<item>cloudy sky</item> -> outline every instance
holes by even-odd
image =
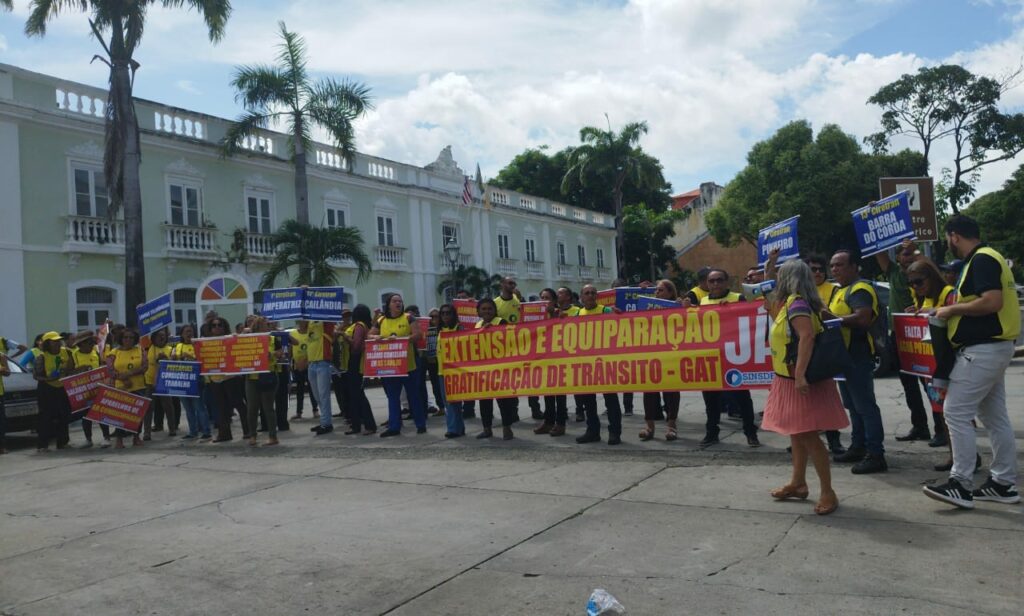
[[[355,78],[373,87],[376,109],[359,123],[358,149],[372,154],[421,165],[431,162],[442,147],[451,143],[457,161],[468,171],[478,163],[489,178],[524,148],[547,145],[554,149],[577,143],[581,125],[604,125],[606,113],[614,128],[632,120],[646,120],[651,127],[643,147],[661,159],[676,192],[686,191],[707,180],[725,184],[741,169],[750,146],[792,119],[808,119],[816,129],[833,122],[858,138],[877,130],[879,112],[864,102],[878,87],[922,66],[957,61],[976,73],[1003,76],[1024,62],[1024,0],[598,0],[587,2],[548,0],[237,0],[223,42],[212,46],[197,15],[186,11],[152,10],[137,61],[142,65],[135,84],[138,96],[225,117],[235,117],[240,111],[228,82],[235,65],[273,60],[278,20],[305,36],[310,50],[310,67],[316,74]],[[103,87],[106,67],[88,61],[98,50],[82,14],[66,13],[52,23],[45,39],[27,39],[22,32],[28,1],[15,0],[15,13],[0,14],[0,61]],[[980,193],[997,188],[1024,159],[990,166],[981,179]],[[1023,85],[1003,95],[1005,110],[1024,109]],[[947,163],[949,152],[940,147],[933,156],[933,174]]]

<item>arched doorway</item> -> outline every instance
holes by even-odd
[[[197,290],[196,297],[197,316],[202,322],[207,312],[212,309],[230,322],[232,326],[243,321],[247,315],[253,313],[253,299],[251,290],[248,283],[242,278],[230,273],[222,273],[212,274],[200,284]]]

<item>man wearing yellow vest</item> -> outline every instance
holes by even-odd
[[[841,287],[832,297],[828,311],[842,322],[842,333],[853,363],[844,373],[845,380],[838,383],[844,406],[849,410],[851,422],[851,444],[846,453],[834,457],[835,462],[853,462],[852,472],[857,475],[887,471],[883,445],[884,429],[874,390],[874,346],[869,330],[880,313],[877,295],[871,284],[860,277],[859,262],[849,250],[841,249],[831,257],[830,268],[833,278]]]
[[[953,454],[953,464],[947,484],[923,487],[925,496],[970,510],[976,499],[1011,504],[1021,502],[1017,486],[1017,464],[1014,432],[1009,420],[1006,405],[1005,372],[1013,356],[1015,340],[1020,331],[1020,310],[1012,274],[1004,257],[981,242],[978,224],[968,216],[956,215],[947,220],[945,231],[948,247],[953,254],[965,261],[956,289],[957,303],[934,310],[935,317],[947,320],[949,341],[957,351],[944,406],[944,412]],[[993,456],[988,480],[978,489],[972,489],[977,449],[975,430],[970,423],[977,415],[989,433]]]
[[[706,266],[697,271],[698,284],[689,290],[683,297],[683,305],[688,307],[691,306],[699,306],[703,298],[707,297],[709,290],[707,279],[712,269],[710,266]]]

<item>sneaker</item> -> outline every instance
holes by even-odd
[[[921,440],[929,440],[932,438],[930,432],[927,428],[912,428],[907,434],[900,436],[896,436],[894,440],[901,442],[909,442]]]
[[[90,439],[82,445],[77,448],[82,449],[88,449],[93,447],[93,443]]]
[[[620,435],[616,434],[611,434],[608,436],[607,443],[608,445],[612,446],[621,444],[621,439]]]
[[[974,505],[973,496],[971,492],[962,487],[960,483],[954,479],[949,479],[945,484],[934,486],[923,486],[923,492],[927,497],[953,505],[965,509],[973,509]]]
[[[583,444],[595,442],[599,442],[602,440],[600,435],[601,434],[587,431],[583,435],[576,437],[576,443]]]
[[[297,414],[292,416],[289,421],[295,421],[302,420],[303,417],[301,413],[297,413]]]
[[[980,501],[988,501],[1009,504],[1021,503],[1021,499],[1017,487],[1014,485],[1004,486],[989,477],[981,487],[973,491],[973,498]]]
[[[833,456],[833,461],[841,463],[859,462],[863,460],[867,454],[865,449],[851,447],[842,454]]]
[[[317,426],[314,432],[317,435],[321,435],[328,434],[333,432],[333,426],[330,425],[326,426]]]
[[[884,455],[878,454],[867,454],[863,460],[855,464],[851,469],[852,474],[871,474],[888,471],[888,467]]]
[[[748,446],[752,448],[756,448],[761,447],[761,443],[756,435],[747,436],[747,442]]]
[[[635,415],[634,414],[633,410],[624,410],[623,412],[623,416],[627,416],[627,417],[631,416]]]
[[[110,439],[105,439],[101,442],[100,447],[101,449],[105,449],[111,447],[111,443]]]
[[[936,432],[932,439],[929,441],[928,446],[932,448],[946,447],[949,443],[947,434],[944,430],[943,432]]]
[[[706,433],[705,437],[700,441],[700,447],[707,447],[719,443],[719,438],[717,434]]]
[[[182,438],[182,440],[190,440],[198,438],[196,434],[185,434]]]

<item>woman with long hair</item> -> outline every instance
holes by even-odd
[[[235,379],[241,377],[231,376],[210,375],[208,379],[210,410],[210,414],[214,418],[218,433],[212,442],[217,443],[227,442],[233,440],[232,427],[233,410],[237,407],[242,407]],[[210,338],[231,335],[232,331],[230,324],[224,317],[216,316],[207,323]],[[248,419],[244,414],[240,413],[244,439],[249,437]]]
[[[131,328],[124,328],[118,340],[119,346],[107,359],[107,363],[114,373],[114,387],[121,390],[140,396],[146,397],[145,374],[148,366],[147,355],[139,346],[140,337],[137,331]],[[120,428],[115,431],[115,448],[120,449],[124,447],[123,439],[129,432]],[[133,446],[141,446],[143,443],[138,434],[132,434],[133,440]]]
[[[171,398],[166,396],[154,396],[157,373],[160,361],[170,359],[172,348],[168,342],[168,330],[164,328],[153,332],[150,336],[150,345],[146,351],[147,359],[147,370],[145,374],[146,391],[152,402],[144,420],[144,433],[143,440],[151,440],[154,418],[159,427],[166,417],[169,436],[176,436],[179,419],[175,414],[174,406]]]
[[[211,437],[211,424],[210,417],[203,399],[203,394],[206,386],[203,377],[200,377],[198,384],[198,397],[179,397],[181,404],[185,411],[188,428],[188,433],[182,437],[184,441],[200,438],[208,441]],[[171,355],[172,359],[182,361],[196,361],[196,354],[193,342],[195,331],[195,326],[190,324],[182,327],[180,331],[180,341],[175,345]]]
[[[543,422],[533,429],[535,434],[548,434],[552,436],[564,435],[568,415],[566,395],[546,395],[544,401]],[[551,288],[543,288],[539,295],[539,299],[548,303],[546,311],[548,318],[555,318],[559,315],[557,292]]]
[[[443,375],[439,375],[442,396],[446,418],[446,429],[445,438],[457,438],[465,435],[465,427],[462,402],[452,403],[448,402],[444,386]],[[439,337],[444,332],[460,331],[461,327],[456,310],[452,304],[445,303],[438,310],[439,318],[438,331]]]
[[[350,429],[345,434],[360,434],[367,436],[377,432],[377,425],[364,389],[363,368],[363,359],[366,339],[372,327],[372,318],[368,306],[359,303],[352,311],[352,323],[340,334],[348,347],[346,370],[343,374],[349,403],[349,412],[351,423]]]
[[[663,407],[666,424],[665,441],[672,441],[677,439],[677,420],[680,406],[681,394],[677,391],[667,391],[663,392],[644,392],[643,401],[646,427],[639,434],[640,440],[645,441],[653,439],[655,435],[655,422],[660,411]],[[674,301],[679,301],[677,288],[671,280],[663,279],[656,282],[655,297],[659,299]]]
[[[369,335],[374,338],[403,337],[408,338],[407,365],[407,375],[399,377],[386,377],[382,381],[388,402],[388,429],[380,434],[381,438],[392,437],[400,434],[402,425],[400,393],[405,390],[418,434],[427,432],[425,410],[419,398],[419,385],[416,379],[417,369],[415,344],[423,334],[416,320],[407,314],[402,296],[396,292],[386,296],[382,309],[382,316]]]
[[[786,262],[778,270],[776,297],[769,310],[772,317],[769,336],[774,374],[765,409],[761,428],[791,436],[792,472],[789,483],[770,492],[772,497],[781,500],[793,498],[806,499],[809,495],[806,477],[808,459],[812,462],[818,475],[820,486],[820,497],[814,508],[817,515],[830,514],[838,508],[838,498],[832,487],[829,454],[819,435],[820,431],[840,429],[850,425],[832,378],[809,384],[805,376],[814,346],[815,335],[823,330],[821,313],[824,308],[809,267],[802,261],[794,259]],[[789,350],[795,339],[796,359]]]

